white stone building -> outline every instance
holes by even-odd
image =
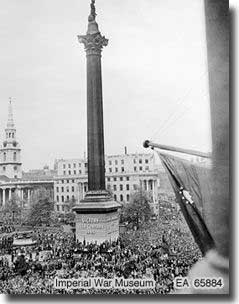
[[[112,192],[115,200],[124,203],[130,202],[130,195],[135,191],[141,187],[152,195],[153,201],[152,207],[156,215],[158,212],[158,195],[159,179],[157,167],[155,164],[154,154],[150,154],[129,154],[106,156],[105,162],[106,174],[106,188]],[[64,212],[66,203],[72,199],[79,203],[79,202],[84,196],[88,188],[87,181],[87,161],[84,159],[60,159],[55,161],[55,169],[57,173],[55,177],[54,190],[55,210],[58,212]]]

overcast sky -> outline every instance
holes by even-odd
[[[110,40],[102,55],[105,140],[105,154],[122,154],[126,145],[130,153],[148,151],[141,147],[144,139],[151,139],[159,143],[206,151],[211,151],[210,122],[205,32],[203,2],[199,0],[96,0],[97,20],[101,33]],[[86,59],[83,45],[78,43],[77,35],[86,33],[90,0],[0,0],[0,44],[1,48],[0,65],[0,141],[4,140],[4,130],[7,119],[8,96],[13,96],[14,116],[17,128],[17,136],[22,148],[23,170],[42,167],[45,163],[52,166],[55,158],[81,158],[86,150]]]

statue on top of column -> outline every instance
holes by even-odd
[[[95,0],[91,0],[91,5],[90,3],[91,7],[91,11],[90,14],[88,18],[88,21],[91,22],[95,20],[96,15],[95,4]]]

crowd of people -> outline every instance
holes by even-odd
[[[184,223],[182,217],[177,211],[167,209],[162,217],[145,225],[137,230],[130,229],[123,233],[117,241],[100,244],[89,244],[77,242],[72,232],[65,232],[55,229],[47,228],[35,231],[34,235],[37,240],[35,245],[27,247],[14,248],[0,258],[0,293],[13,294],[96,294],[166,294],[174,291],[173,281],[176,276],[186,276],[190,268],[201,256],[199,251]],[[95,277],[112,278],[116,277],[133,278],[150,278],[156,280],[155,288],[142,290],[122,289],[73,289],[67,290],[54,288],[53,281],[56,276],[60,278],[83,278]]]
[[[4,233],[10,233],[14,231],[15,231],[15,229],[13,225],[7,225],[3,224],[5,225],[0,225],[0,235]]]

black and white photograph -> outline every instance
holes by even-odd
[[[229,50],[230,24],[229,1],[225,0],[114,0],[0,0],[0,203],[0,294],[11,296],[36,295],[79,295],[116,296],[125,295],[138,296],[205,295],[229,296],[231,288],[229,284],[229,262],[231,242],[231,220],[229,161]]]

